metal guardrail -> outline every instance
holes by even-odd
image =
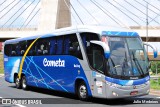
[[[158,80],[159,77],[160,79],[160,76],[150,76],[150,79],[154,80]]]

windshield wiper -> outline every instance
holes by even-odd
[[[134,61],[137,68],[140,69],[138,70],[139,72],[140,72],[140,74],[144,75],[143,69],[141,68],[141,65],[139,64],[139,61],[135,58],[133,51],[132,51],[132,55],[133,55],[133,61]],[[137,65],[139,65],[137,66]],[[141,70],[139,71],[139,70]],[[137,63],[136,63],[137,62]],[[141,72],[140,71],[141,71]]]
[[[116,71],[115,65],[115,64],[112,59],[110,56],[110,59],[113,66],[113,68],[115,68],[115,69],[114,69],[116,74],[117,74],[117,69]],[[112,73],[113,75],[113,70]]]

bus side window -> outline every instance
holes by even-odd
[[[46,37],[45,39],[39,39],[37,43],[36,44],[36,55],[48,55],[49,51],[49,41]]]
[[[98,40],[99,42],[100,39],[98,35],[93,33],[81,33],[81,35],[80,33],[83,44],[86,50],[87,48],[88,47],[89,47],[91,39],[92,40]]]
[[[67,36],[69,35],[65,36],[64,43],[64,54],[67,55],[69,54],[70,42],[69,36]]]
[[[35,56],[36,54],[36,43],[34,44],[33,45],[30,49],[28,53],[29,56]],[[31,46],[30,45],[33,41],[34,40],[28,40],[27,43],[27,47]]]
[[[12,44],[11,47],[12,45],[11,56],[16,56],[17,55],[16,48],[16,44]]]
[[[57,39],[56,46],[56,54],[59,55],[63,54],[63,36],[60,36],[55,39]]]
[[[4,47],[4,54],[8,56],[11,56],[11,53],[12,49],[11,44],[6,44]]]
[[[81,50],[79,44],[76,34],[72,34],[74,35],[70,35],[69,38],[69,49],[68,47],[69,51],[69,54],[76,57],[80,59],[83,59],[82,56]]]
[[[91,63],[92,68],[93,68],[99,72],[104,74],[104,68],[105,70],[104,61],[105,63],[104,58],[105,60],[104,56],[104,52],[102,47],[98,45],[94,44],[91,45],[92,50],[90,55],[93,57],[91,58],[92,57],[89,58],[89,62]]]
[[[23,56],[26,50],[26,45],[27,45],[26,41],[20,41],[19,44],[20,52],[20,56]]]
[[[55,37],[51,38],[50,39],[50,55],[54,55],[56,51],[56,41]]]
[[[81,34],[81,39],[83,43],[84,48],[86,52],[90,65],[93,65],[93,61],[91,61],[93,58],[92,48],[90,42],[91,40],[95,40],[99,41],[100,39],[98,35],[93,33],[81,33],[80,36]]]

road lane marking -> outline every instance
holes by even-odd
[[[26,107],[26,106],[18,104],[14,104],[20,107]]]
[[[160,99],[160,97],[155,97],[158,98]]]

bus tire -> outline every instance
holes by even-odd
[[[80,84],[79,82],[77,93],[78,91],[78,95],[79,99],[84,101],[88,100],[89,96],[88,98],[88,94],[87,87],[84,81],[83,80]]]
[[[22,83],[20,78],[19,80],[18,74],[15,78],[15,84],[17,89],[21,89],[22,87]]]
[[[27,81],[25,76],[23,76],[22,79],[22,88],[23,90],[27,90],[28,88]]]

